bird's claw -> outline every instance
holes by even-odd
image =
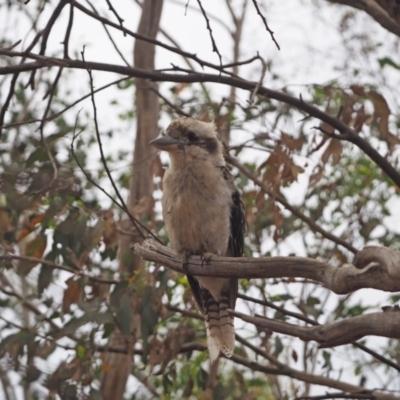
[[[208,264],[211,260],[214,255],[215,257],[215,254],[211,253],[204,253],[200,255],[201,259],[201,266],[204,267],[204,264]]]

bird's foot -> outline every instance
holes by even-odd
[[[206,252],[206,253],[201,254],[201,266],[204,267],[204,264],[209,264],[213,256],[216,256],[216,254]]]
[[[191,253],[190,252],[185,250],[185,251],[182,252],[181,257],[181,264],[184,271],[187,271],[188,267],[188,262],[191,255]]]

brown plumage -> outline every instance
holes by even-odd
[[[163,215],[172,248],[183,255],[202,255],[212,253],[221,256],[239,257],[243,255],[244,236],[246,229],[246,223],[244,209],[238,190],[233,181],[232,177],[226,168],[223,156],[223,147],[217,136],[215,125],[189,118],[172,121],[167,130],[167,135],[151,142],[154,147],[169,152],[171,164],[163,179]],[[205,318],[210,359],[213,363],[217,359],[220,349],[228,358],[233,354],[235,338],[233,319],[226,310],[229,308],[234,309],[238,290],[238,280],[233,278],[199,277],[187,275],[196,301]]]

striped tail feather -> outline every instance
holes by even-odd
[[[203,301],[203,306],[207,337],[207,341],[210,359],[212,363],[215,362],[221,350],[226,357],[231,357],[234,351],[235,337],[234,326],[233,322],[234,318],[228,314],[229,302],[229,298],[222,295],[218,301],[214,299],[208,290],[202,288],[201,293]]]

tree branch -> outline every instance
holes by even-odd
[[[161,82],[184,82],[188,83],[201,82],[212,82],[236,87],[244,90],[253,91],[258,83],[231,76],[226,76],[218,74],[196,73],[191,71],[185,74],[178,73],[176,74],[157,71],[152,71],[111,64],[92,62],[84,62],[80,60],[69,60],[43,56],[30,53],[10,51],[4,49],[0,49],[0,54],[12,57],[28,57],[36,60],[36,62],[17,65],[0,68],[0,75],[18,72],[36,70],[40,68],[51,66],[62,66],[79,69],[88,69],[102,71],[113,72],[129,76]],[[351,128],[345,124],[336,117],[332,116],[316,107],[290,95],[261,86],[258,90],[258,94],[293,106],[330,125],[342,134],[341,138],[354,144],[370,157],[393,181],[400,189],[400,172],[364,139],[360,136]]]
[[[334,322],[329,324],[310,327],[304,327],[277,320],[264,317],[249,316],[239,312],[231,310],[232,315],[257,326],[269,329],[275,332],[297,337],[304,341],[315,341],[319,343],[322,348],[333,347],[351,343],[365,336],[378,336],[392,338],[400,338],[400,309],[395,309],[392,311],[366,314]]]
[[[281,257],[237,258],[212,256],[208,264],[204,267],[200,256],[190,256],[188,267],[184,269],[181,262],[181,257],[171,249],[161,245],[152,240],[146,240],[143,245],[135,244],[133,248],[134,253],[149,261],[161,264],[178,272],[201,276],[231,277],[244,278],[280,278],[285,277],[304,278],[319,282],[337,294],[346,294],[362,288],[373,288],[390,292],[400,291],[400,265],[392,266],[389,270],[387,265],[371,263],[361,269],[347,263],[339,269],[324,262],[302,257]]]

